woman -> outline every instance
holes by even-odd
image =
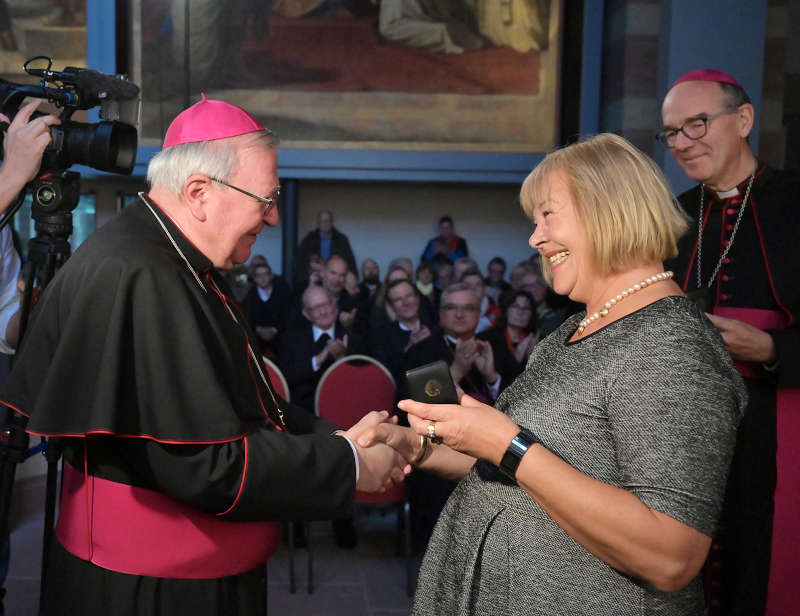
[[[415,284],[420,294],[428,299],[436,311],[439,307],[439,299],[442,291],[436,287],[436,270],[432,263],[425,261],[421,261],[416,270],[416,280]]]
[[[520,200],[536,227],[528,243],[542,255],[544,272],[555,291],[585,305],[587,311],[572,316],[535,347],[524,373],[497,399],[497,410],[462,395],[459,405],[431,405],[405,400],[398,406],[409,413],[410,429],[382,425],[372,437],[390,443],[418,467],[462,479],[438,521],[420,572],[413,614],[671,614],[704,614],[704,600],[698,572],[706,557],[720,510],[737,425],[746,401],[742,384],[718,332],[662,269],[662,261],[676,253],[676,240],[687,226],[657,166],[622,138],[612,135],[601,135],[550,154],[523,183]]]
[[[479,338],[488,341],[492,348],[496,370],[500,373],[503,384],[508,385],[523,372],[529,356],[540,339],[540,335],[532,296],[524,290],[510,292],[504,299],[504,316],[496,326],[482,333]]]

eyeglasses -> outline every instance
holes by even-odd
[[[446,312],[475,312],[479,310],[479,307],[472,305],[466,305],[444,304],[441,309]]]
[[[707,134],[708,124],[714,119],[723,115],[732,114],[737,112],[739,108],[731,110],[725,110],[709,116],[702,116],[688,119],[682,126],[676,129],[666,129],[656,134],[655,138],[666,147],[670,149],[675,147],[677,136],[679,132],[683,133],[686,137],[692,140],[699,140]]]
[[[270,197],[263,197],[250,192],[214,177],[210,177],[211,180],[218,183],[233,189],[250,197],[260,202],[266,206],[262,215],[262,216],[266,216],[276,204],[276,201],[280,194],[280,187],[276,187],[272,192]]]
[[[309,312],[315,314],[319,314],[327,311],[333,309],[334,305],[333,302],[328,301],[328,302],[318,304],[310,306],[306,308]]]

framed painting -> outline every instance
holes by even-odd
[[[170,119],[204,94],[243,106],[281,137],[281,172],[283,177],[480,181],[517,181],[541,155],[559,144],[564,7],[563,0],[237,0],[223,3],[216,0],[131,0],[112,7],[88,0],[100,14],[115,10],[125,27],[124,63],[131,78],[142,86],[141,165],[157,150]],[[594,13],[593,31],[602,23],[602,8]]]

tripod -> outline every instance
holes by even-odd
[[[72,212],[77,206],[80,194],[79,174],[70,170],[45,174],[30,183],[4,217],[0,229],[8,222],[21,205],[25,192],[30,191],[33,197],[32,217],[35,223],[36,236],[30,240],[28,248],[28,268],[20,312],[19,345],[21,349],[34,296],[34,284],[39,291],[43,290],[70,255],[71,249],[68,239],[72,231]],[[7,550],[10,528],[9,516],[16,466],[29,457],[29,436],[26,431],[27,418],[7,408],[4,423],[0,432],[0,528],[1,554]],[[46,582],[48,557],[53,540],[59,457],[62,452],[57,439],[43,439],[47,468],[45,511],[40,591],[40,599],[43,595]],[[6,589],[0,589],[0,616],[4,613],[2,601]]]

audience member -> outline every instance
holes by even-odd
[[[384,364],[392,373],[397,383],[401,383],[404,378],[403,368],[404,356],[412,346],[428,338],[432,332],[438,329],[433,322],[420,315],[420,292],[406,279],[400,279],[389,282],[386,293],[386,303],[392,307],[397,319],[390,323],[386,323],[378,329],[373,331],[370,341],[370,348],[373,356]]]
[[[361,271],[362,280],[361,281],[361,295],[366,299],[372,297],[378,289],[380,285],[380,269],[378,263],[371,258],[367,258],[362,262]]]
[[[453,263],[453,279],[456,283],[460,281],[465,271],[469,269],[475,269],[480,271],[478,264],[475,260],[470,257],[466,256],[458,259]]]
[[[414,368],[439,360],[445,360],[449,365],[454,382],[474,398],[491,404],[499,393],[502,382],[501,376],[496,372],[491,345],[487,342],[475,339],[475,331],[478,323],[479,309],[478,299],[473,290],[464,284],[455,284],[444,290],[441,298],[440,317],[441,333],[429,336],[410,347],[403,358],[404,370]],[[415,551],[421,551],[427,544],[436,521],[456,483],[422,470],[416,470],[407,479],[412,518],[411,522]],[[399,399],[407,398],[407,387],[404,382],[399,389]]]
[[[262,264],[268,264],[268,260],[266,258],[263,254],[255,254],[250,260],[248,267],[252,273],[252,269],[257,265]]]
[[[506,296],[509,303],[505,304],[504,318],[494,327],[482,333],[478,337],[489,342],[492,347],[496,369],[501,376],[504,388],[511,384],[522,372],[533,349],[540,339],[534,301],[527,291],[518,290]]]
[[[799,221],[797,201],[800,182],[798,174],[777,170],[756,159],[747,140],[755,122],[755,111],[743,87],[731,76],[713,69],[695,70],[677,80],[664,99],[662,109],[663,129],[658,136],[690,179],[699,184],[679,197],[680,204],[693,219],[693,233],[685,234],[674,266],[676,282],[703,305],[733,356],[747,388],[748,404],[738,435],[717,537],[710,558],[710,613],[732,615],[789,614],[797,611],[798,546],[800,542],[800,468],[797,455],[800,438],[800,285],[795,244]]]
[[[550,289],[539,271],[531,266],[530,270],[522,276],[519,282],[519,290],[525,291],[534,299],[541,337],[544,337],[559,327],[566,317],[575,312],[572,302],[566,297],[559,296]]]
[[[408,279],[413,282],[414,278],[414,268],[413,263],[411,259],[407,257],[397,257],[390,262],[389,266],[389,270],[400,267],[406,271]]]
[[[441,291],[445,289],[452,284],[455,279],[453,273],[453,269],[452,265],[446,263],[439,266],[437,273],[436,287]]]
[[[281,278],[274,275],[265,258],[263,262],[259,261],[250,269],[254,284],[247,293],[242,302],[242,308],[249,322],[259,339],[262,353],[272,359],[277,358],[281,335],[285,332],[288,324],[292,304],[291,291],[287,283]]]
[[[486,290],[485,291],[488,296],[492,298],[495,302],[499,303],[503,293],[512,288],[504,279],[506,268],[506,262],[502,257],[496,256],[487,264],[487,275],[485,279]]]
[[[460,279],[460,282],[466,285],[474,291],[478,299],[480,308],[478,325],[476,331],[480,333],[496,325],[502,316],[502,312],[492,298],[485,294],[485,284],[480,272],[477,268],[470,268],[465,270]]]
[[[355,323],[357,312],[356,300],[344,289],[348,270],[346,261],[338,255],[334,255],[327,260],[323,273],[322,285],[334,299],[339,315],[339,322],[346,330],[351,330]]]
[[[537,269],[531,264],[529,260],[525,260],[515,265],[510,274],[509,279],[511,289],[516,290],[520,290],[521,280],[525,274],[532,273],[536,274],[541,271]]]
[[[357,303],[360,298],[361,292],[361,286],[357,274],[349,270],[348,270],[345,277],[344,289]]]
[[[347,236],[334,227],[333,220],[333,215],[330,211],[324,210],[319,212],[317,220],[318,227],[307,234],[300,243],[295,258],[295,270],[298,275],[296,279],[296,287],[303,289],[308,284],[308,280],[304,278],[309,266],[311,255],[315,254],[320,256],[323,261],[328,261],[332,256],[337,255],[344,259],[347,269],[357,270],[354,256]]]
[[[307,270],[307,286],[312,285],[321,286],[325,267],[325,262],[319,254],[312,254],[309,259]],[[304,289],[304,286],[296,287],[296,288],[301,294]]]
[[[390,283],[395,280],[407,280],[411,282],[407,269],[401,265],[395,265],[390,268],[380,289],[374,296],[374,301],[370,309],[369,328],[370,332],[375,332],[396,320],[397,316],[391,304],[387,299],[386,294]],[[426,322],[437,322],[437,317],[432,302],[422,295],[420,301],[420,311]]]
[[[416,287],[420,294],[428,299],[433,305],[436,310],[438,310],[439,298],[441,292],[436,286],[436,269],[430,262],[422,261],[417,268],[416,273]]]
[[[451,264],[461,257],[469,255],[466,241],[462,238],[454,234],[454,227],[452,218],[449,216],[444,216],[439,219],[439,235],[429,241],[419,260],[431,262],[438,267],[445,263]]]
[[[289,384],[292,402],[314,414],[314,394],[318,381],[326,369],[336,360],[347,354],[365,353],[363,339],[355,332],[348,332],[337,319],[338,313],[334,297],[323,287],[310,286],[305,291],[302,298],[303,306],[302,312],[309,323],[286,332],[279,357],[279,364]]]

